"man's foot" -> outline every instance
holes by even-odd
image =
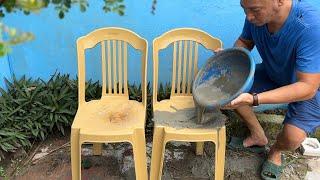
[[[259,154],[266,154],[266,149],[264,145],[260,146],[256,145],[253,145],[249,147],[245,147],[243,146],[244,142],[244,138],[238,137],[231,137],[230,141],[228,142],[227,147],[232,150],[242,151],[246,151]]]
[[[280,155],[282,154],[278,152],[278,153],[271,152],[269,155],[268,159],[263,163],[262,168],[261,175],[262,179],[267,180],[280,180],[280,177],[282,173],[284,166],[284,156]]]
[[[266,136],[264,135],[260,137],[256,136],[252,136],[252,135],[248,137],[243,141],[243,146],[245,147],[256,146],[254,145],[259,146],[265,146],[268,142],[268,140]]]
[[[268,161],[269,161],[275,164],[276,165],[280,166],[282,163],[282,161],[281,163],[282,159],[281,152],[276,152],[272,149],[271,149],[268,156]]]

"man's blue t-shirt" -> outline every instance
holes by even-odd
[[[291,11],[287,19],[279,31],[273,34],[268,31],[267,25],[260,26],[256,26],[247,20],[246,19],[241,38],[253,41],[256,46],[263,61],[262,63],[264,66],[270,79],[280,86],[287,85],[296,82],[296,71],[307,73],[320,73],[320,12],[308,4],[303,1],[297,0],[293,0]]]

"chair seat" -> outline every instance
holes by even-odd
[[[210,133],[217,128],[224,126],[225,118],[222,114],[218,114],[213,121],[209,122],[205,124],[197,124],[197,112],[192,97],[186,96],[184,97],[175,97],[169,100],[165,100],[158,102],[154,112],[154,117],[155,127],[161,127],[159,126],[165,127],[165,132],[173,132],[177,134],[182,133],[196,134],[201,133]]]
[[[86,103],[79,108],[76,115],[73,123],[72,128],[80,129],[80,132],[86,134],[106,135],[109,134],[124,134],[132,133],[134,128],[144,128],[145,121],[144,123],[146,113],[143,104],[139,102],[133,100],[129,100],[125,98],[118,98],[113,97],[109,98],[105,98],[100,100],[93,100]]]

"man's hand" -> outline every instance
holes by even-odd
[[[212,51],[216,54],[220,52],[221,51],[223,51],[223,48],[218,48]]]
[[[240,37],[239,37],[237,41],[234,43],[234,47],[242,47],[248,49],[250,51],[253,49],[255,44],[254,43],[252,40],[247,40]]]
[[[223,107],[223,109],[235,109],[241,106],[248,105],[252,106],[251,105],[253,104],[253,96],[251,94],[247,93],[243,93],[241,94],[236,98],[230,102],[230,103]]]

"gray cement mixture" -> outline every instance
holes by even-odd
[[[221,100],[230,98],[231,96],[230,94],[226,92],[221,90],[221,88],[214,86],[214,82],[219,78],[211,78],[210,80],[206,81],[198,86],[195,90],[194,95],[196,95],[198,99],[198,101],[203,103],[204,104],[217,104],[217,102],[221,101]]]
[[[213,84],[220,78],[214,77],[213,77],[198,86],[193,94],[195,96],[196,94],[197,98],[197,101],[208,105],[217,106],[218,102],[224,99],[228,99],[232,96],[228,93],[223,91],[218,87]],[[210,121],[214,120],[219,117],[221,113],[219,110],[211,111],[207,110],[206,107],[199,106],[197,102],[195,102],[196,106],[197,114],[197,123],[202,124],[204,124]],[[222,76],[223,77],[225,76],[225,72]]]
[[[196,108],[176,109],[173,106],[172,108],[176,110],[172,112],[166,111],[155,111],[153,121],[159,125],[163,125],[173,127],[178,129],[191,128],[201,128],[205,129],[210,128],[215,128],[224,126],[227,117],[223,114],[219,110],[215,112],[209,112],[207,111],[202,115],[206,122],[207,123],[199,124],[197,122],[198,118]]]

